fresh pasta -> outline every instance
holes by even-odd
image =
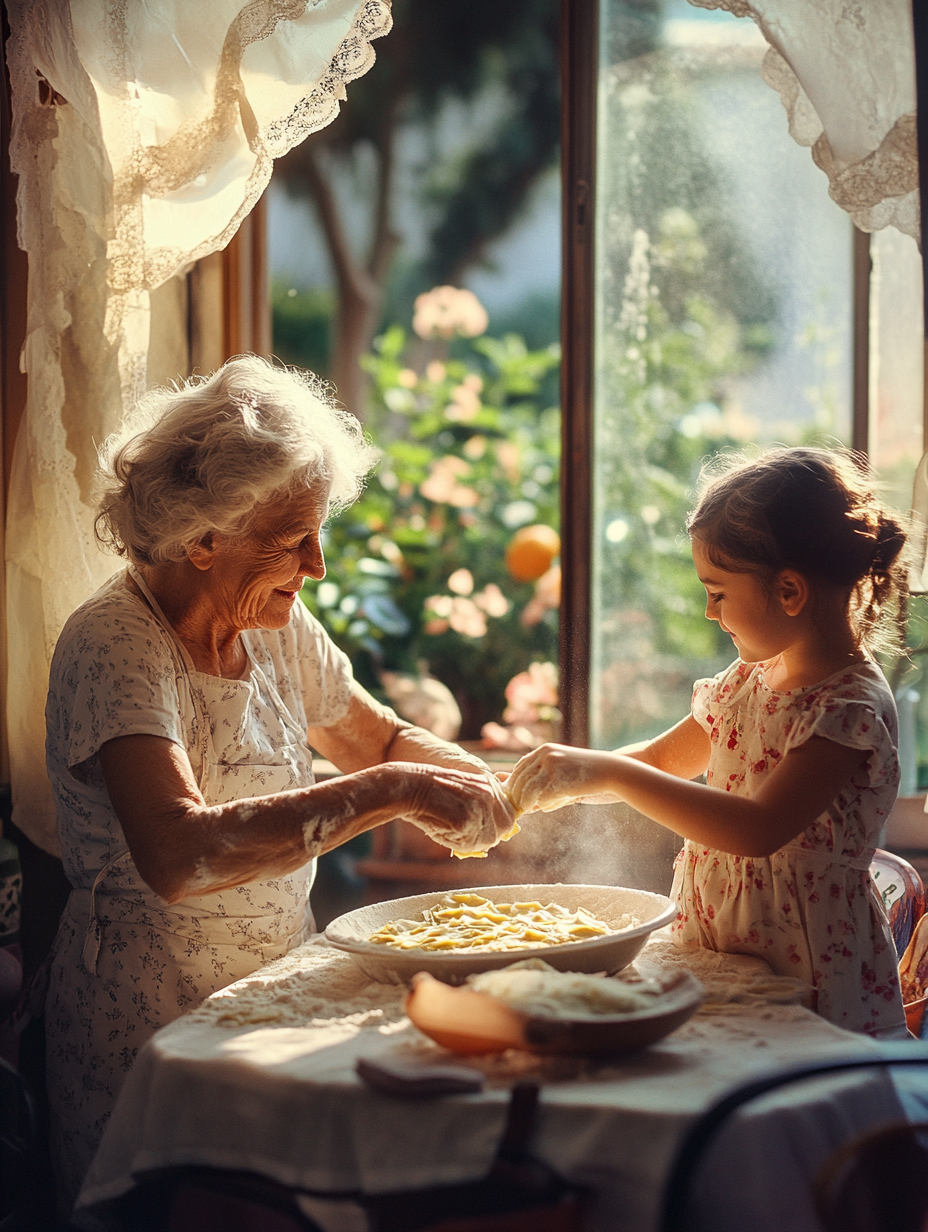
[[[489,852],[485,851],[457,851],[452,848],[452,854],[459,859],[478,858],[486,858]],[[500,838],[499,842],[506,842],[520,832],[520,827],[517,821],[514,821],[512,827],[504,834]]]
[[[367,939],[371,942],[403,950],[442,951],[463,950],[504,951],[553,946],[612,934],[640,925],[640,919],[625,913],[615,925],[609,925],[582,907],[573,912],[553,903],[543,905],[539,902],[495,903],[474,893],[458,892],[447,895],[433,907],[426,909],[419,920],[398,919],[388,922]]]

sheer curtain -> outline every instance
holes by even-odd
[[[58,841],[44,763],[44,701],[50,657],[64,619],[114,571],[114,558],[99,550],[93,538],[92,488],[97,445],[118,426],[126,405],[144,389],[148,346],[148,293],[192,262],[225,246],[267,185],[275,158],[336,117],[347,83],[367,71],[375,60],[370,41],[390,31],[389,0],[73,0],[7,0],[11,30],[8,51],[13,98],[12,164],[19,177],[18,240],[29,256],[28,323],[22,362],[28,377],[28,401],[14,452],[6,529],[9,686],[7,712],[15,824],[43,849],[56,854]]]
[[[914,47],[911,0],[688,0],[695,7],[727,10],[736,16],[754,18],[770,46],[762,69],[765,81],[779,92],[787,113],[790,133],[799,144],[811,147],[812,157],[828,178],[830,195],[863,231],[876,231],[890,224],[919,240],[919,214]]]

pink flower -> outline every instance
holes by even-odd
[[[449,620],[452,629],[461,634],[475,639],[484,636],[487,630],[486,619],[484,615],[472,600],[462,597],[457,597],[452,600],[452,610]]]
[[[415,298],[413,328],[417,335],[424,339],[438,338],[449,339],[456,334],[466,337],[475,337],[485,332],[488,325],[488,315],[473,292],[447,285],[435,287]]]
[[[535,594],[523,610],[519,622],[525,627],[529,627],[539,622],[548,610],[556,609],[560,606],[561,588],[561,569],[559,565],[553,565],[535,582]]]
[[[449,617],[453,609],[453,600],[450,596],[444,595],[436,595],[425,599],[424,608],[427,612],[434,612],[437,617],[445,618]]]
[[[488,583],[483,590],[474,596],[474,601],[488,616],[499,618],[507,614],[510,606],[509,602],[495,583]]]
[[[504,721],[513,724],[528,724],[549,718],[551,709],[556,708],[558,701],[558,668],[552,663],[532,663],[527,671],[518,674],[511,679],[505,690],[508,705],[504,714]]]
[[[452,573],[447,582],[448,589],[458,595],[467,596],[473,592],[474,586],[474,580],[470,571],[465,568],[461,568]]]
[[[445,503],[460,508],[474,507],[479,501],[479,495],[474,489],[461,484],[459,480],[469,475],[471,468],[469,464],[455,455],[447,455],[432,461],[428,478],[420,486],[419,491],[426,498],[436,503]]]
[[[445,632],[449,627],[464,636],[478,638],[484,636],[487,629],[485,616],[472,600],[462,596],[436,595],[425,599],[424,608],[427,613],[434,613],[434,618],[427,621],[423,627],[426,633],[435,634]]]
[[[502,440],[497,442],[495,449],[498,460],[510,482],[517,483],[521,476],[521,452],[517,443],[510,441]]]
[[[477,391],[466,382],[454,388],[452,392],[452,400],[445,412],[445,418],[453,422],[469,422],[478,416],[481,406]]]

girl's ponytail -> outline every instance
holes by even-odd
[[[905,531],[898,521],[890,515],[881,511],[875,537],[874,551],[871,566],[871,573],[874,578],[888,577],[897,566],[907,538]]]
[[[859,606],[857,616],[864,644],[883,650],[889,649],[880,641],[878,632],[881,613],[895,602],[902,616],[907,611],[907,572],[902,559],[907,536],[903,526],[890,514],[880,509],[874,537],[874,545],[869,574],[858,583]],[[903,640],[905,631],[900,629]]]

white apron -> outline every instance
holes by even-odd
[[[126,847],[100,870],[90,890],[72,890],[56,939],[46,1011],[49,1092],[52,1117],[52,1148],[64,1200],[72,1205],[122,1084],[140,1047],[158,1030],[217,991],[302,943],[314,927],[307,900],[315,869],[314,861],[286,877],[258,881],[173,904],[164,903],[141,879]],[[200,790],[209,806],[312,785],[312,756],[303,731],[283,703],[275,685],[250,654],[251,671],[245,680],[228,680],[198,672],[139,573],[129,571],[171,639],[181,708],[196,745],[187,750]]]

